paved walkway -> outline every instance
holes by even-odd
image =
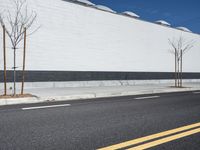
[[[176,92],[189,91],[200,90],[200,83],[185,83],[183,88],[174,88],[172,84],[157,84],[153,85],[149,84],[145,85],[123,86],[103,87],[96,87],[66,88],[47,88],[43,89],[41,88],[33,89],[29,89],[25,90],[25,93],[30,93],[36,96],[37,97],[32,98],[28,98],[8,99],[1,99],[0,101],[0,105],[18,104],[23,103],[33,103],[37,102],[54,101],[74,100],[79,99],[88,99],[104,97],[122,96],[135,95],[147,94],[162,93]]]

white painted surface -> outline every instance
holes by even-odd
[[[192,92],[195,94],[200,94],[200,92]]]
[[[188,32],[191,32],[191,30],[187,29],[189,28],[183,27],[177,27],[177,29]]]
[[[163,20],[159,20],[155,22],[162,25],[170,26],[172,25],[167,22]]]
[[[138,18],[140,17],[140,16],[134,13],[129,11],[126,11],[121,14],[126,15],[131,17]]]
[[[90,6],[94,6],[95,4],[87,0],[74,0],[76,1],[84,4]]]
[[[108,11],[108,12],[117,13],[115,11],[108,7],[103,5],[96,5],[95,7],[101,10]]]
[[[169,52],[170,46],[168,43],[168,39],[179,37],[181,35],[188,40],[196,40],[193,49],[187,53],[184,57],[183,71],[188,72],[200,72],[200,64],[199,60],[200,56],[200,35],[194,34],[163,26],[120,15],[115,14],[99,10],[94,8],[86,7],[76,4],[70,3],[60,0],[27,0],[29,8],[37,12],[38,16],[37,21],[34,25],[41,25],[41,28],[35,34],[28,38],[27,47],[27,61],[26,70],[32,70],[81,71],[125,71],[174,72],[174,57]],[[11,69],[13,62],[12,50],[8,44],[7,58],[8,64],[8,69]],[[0,10],[2,11],[7,8],[11,8],[9,4],[10,0],[0,0]],[[21,58],[22,50],[18,50],[17,67],[18,65],[20,70],[22,65]],[[0,69],[3,69],[2,55],[0,55]],[[0,36],[0,47],[2,47],[2,36]],[[0,34],[2,34],[2,29],[0,29]]]
[[[42,109],[51,108],[64,107],[72,106],[69,104],[64,104],[60,105],[53,105],[43,106],[31,107],[27,107],[21,109],[23,110],[29,110]]]
[[[159,98],[161,96],[149,96],[147,97],[141,97],[135,98],[136,100],[149,99]]]

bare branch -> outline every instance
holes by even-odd
[[[30,36],[36,32],[41,28],[41,25],[27,35],[27,37]]]
[[[177,51],[176,45],[174,41],[173,39],[173,41],[169,39],[168,40],[169,44],[171,45],[173,49],[170,51],[175,54],[176,49]]]
[[[181,56],[181,50],[183,54],[184,54],[191,49],[192,49],[194,42],[193,40],[189,41],[186,41],[181,35],[179,38],[175,40],[173,38],[173,41],[169,39],[169,44],[171,45],[173,54],[175,54],[175,50],[177,53],[177,59],[179,60]]]
[[[3,18],[2,12],[0,15],[0,21],[1,25],[6,25],[6,32],[11,41],[13,48],[16,48],[19,43],[23,40],[24,28],[28,29],[27,30],[31,28],[37,17],[37,13],[33,11],[32,10],[29,14],[28,9],[28,7],[26,1],[27,0],[12,0],[14,10],[11,11],[7,10],[7,13],[6,18]],[[28,35],[31,35],[37,31],[40,27],[38,27],[33,31]]]

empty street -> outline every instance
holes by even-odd
[[[182,150],[197,150],[200,146],[200,91],[195,91],[193,92],[175,93],[135,96],[119,97],[84,100],[58,102],[52,103],[31,104],[27,105],[3,106],[0,107],[0,150],[73,150],[93,150],[98,149],[102,150],[123,149],[134,150],[138,149],[167,150],[171,149]]]

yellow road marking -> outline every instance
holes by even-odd
[[[141,145],[131,148],[127,149],[128,150],[143,150],[153,147],[169,142],[174,140],[182,138],[188,136],[198,133],[200,133],[200,128],[198,128],[193,130],[192,130],[181,133],[171,136],[158,140],[151,142]]]
[[[147,141],[157,138],[158,138],[169,135],[179,132],[191,129],[196,127],[200,127],[200,122],[198,123],[197,123],[185,126],[170,130],[162,132],[155,134],[154,134],[147,136],[132,140],[124,142],[110,146],[98,149],[99,150],[114,150],[126,147],[137,144]]]

